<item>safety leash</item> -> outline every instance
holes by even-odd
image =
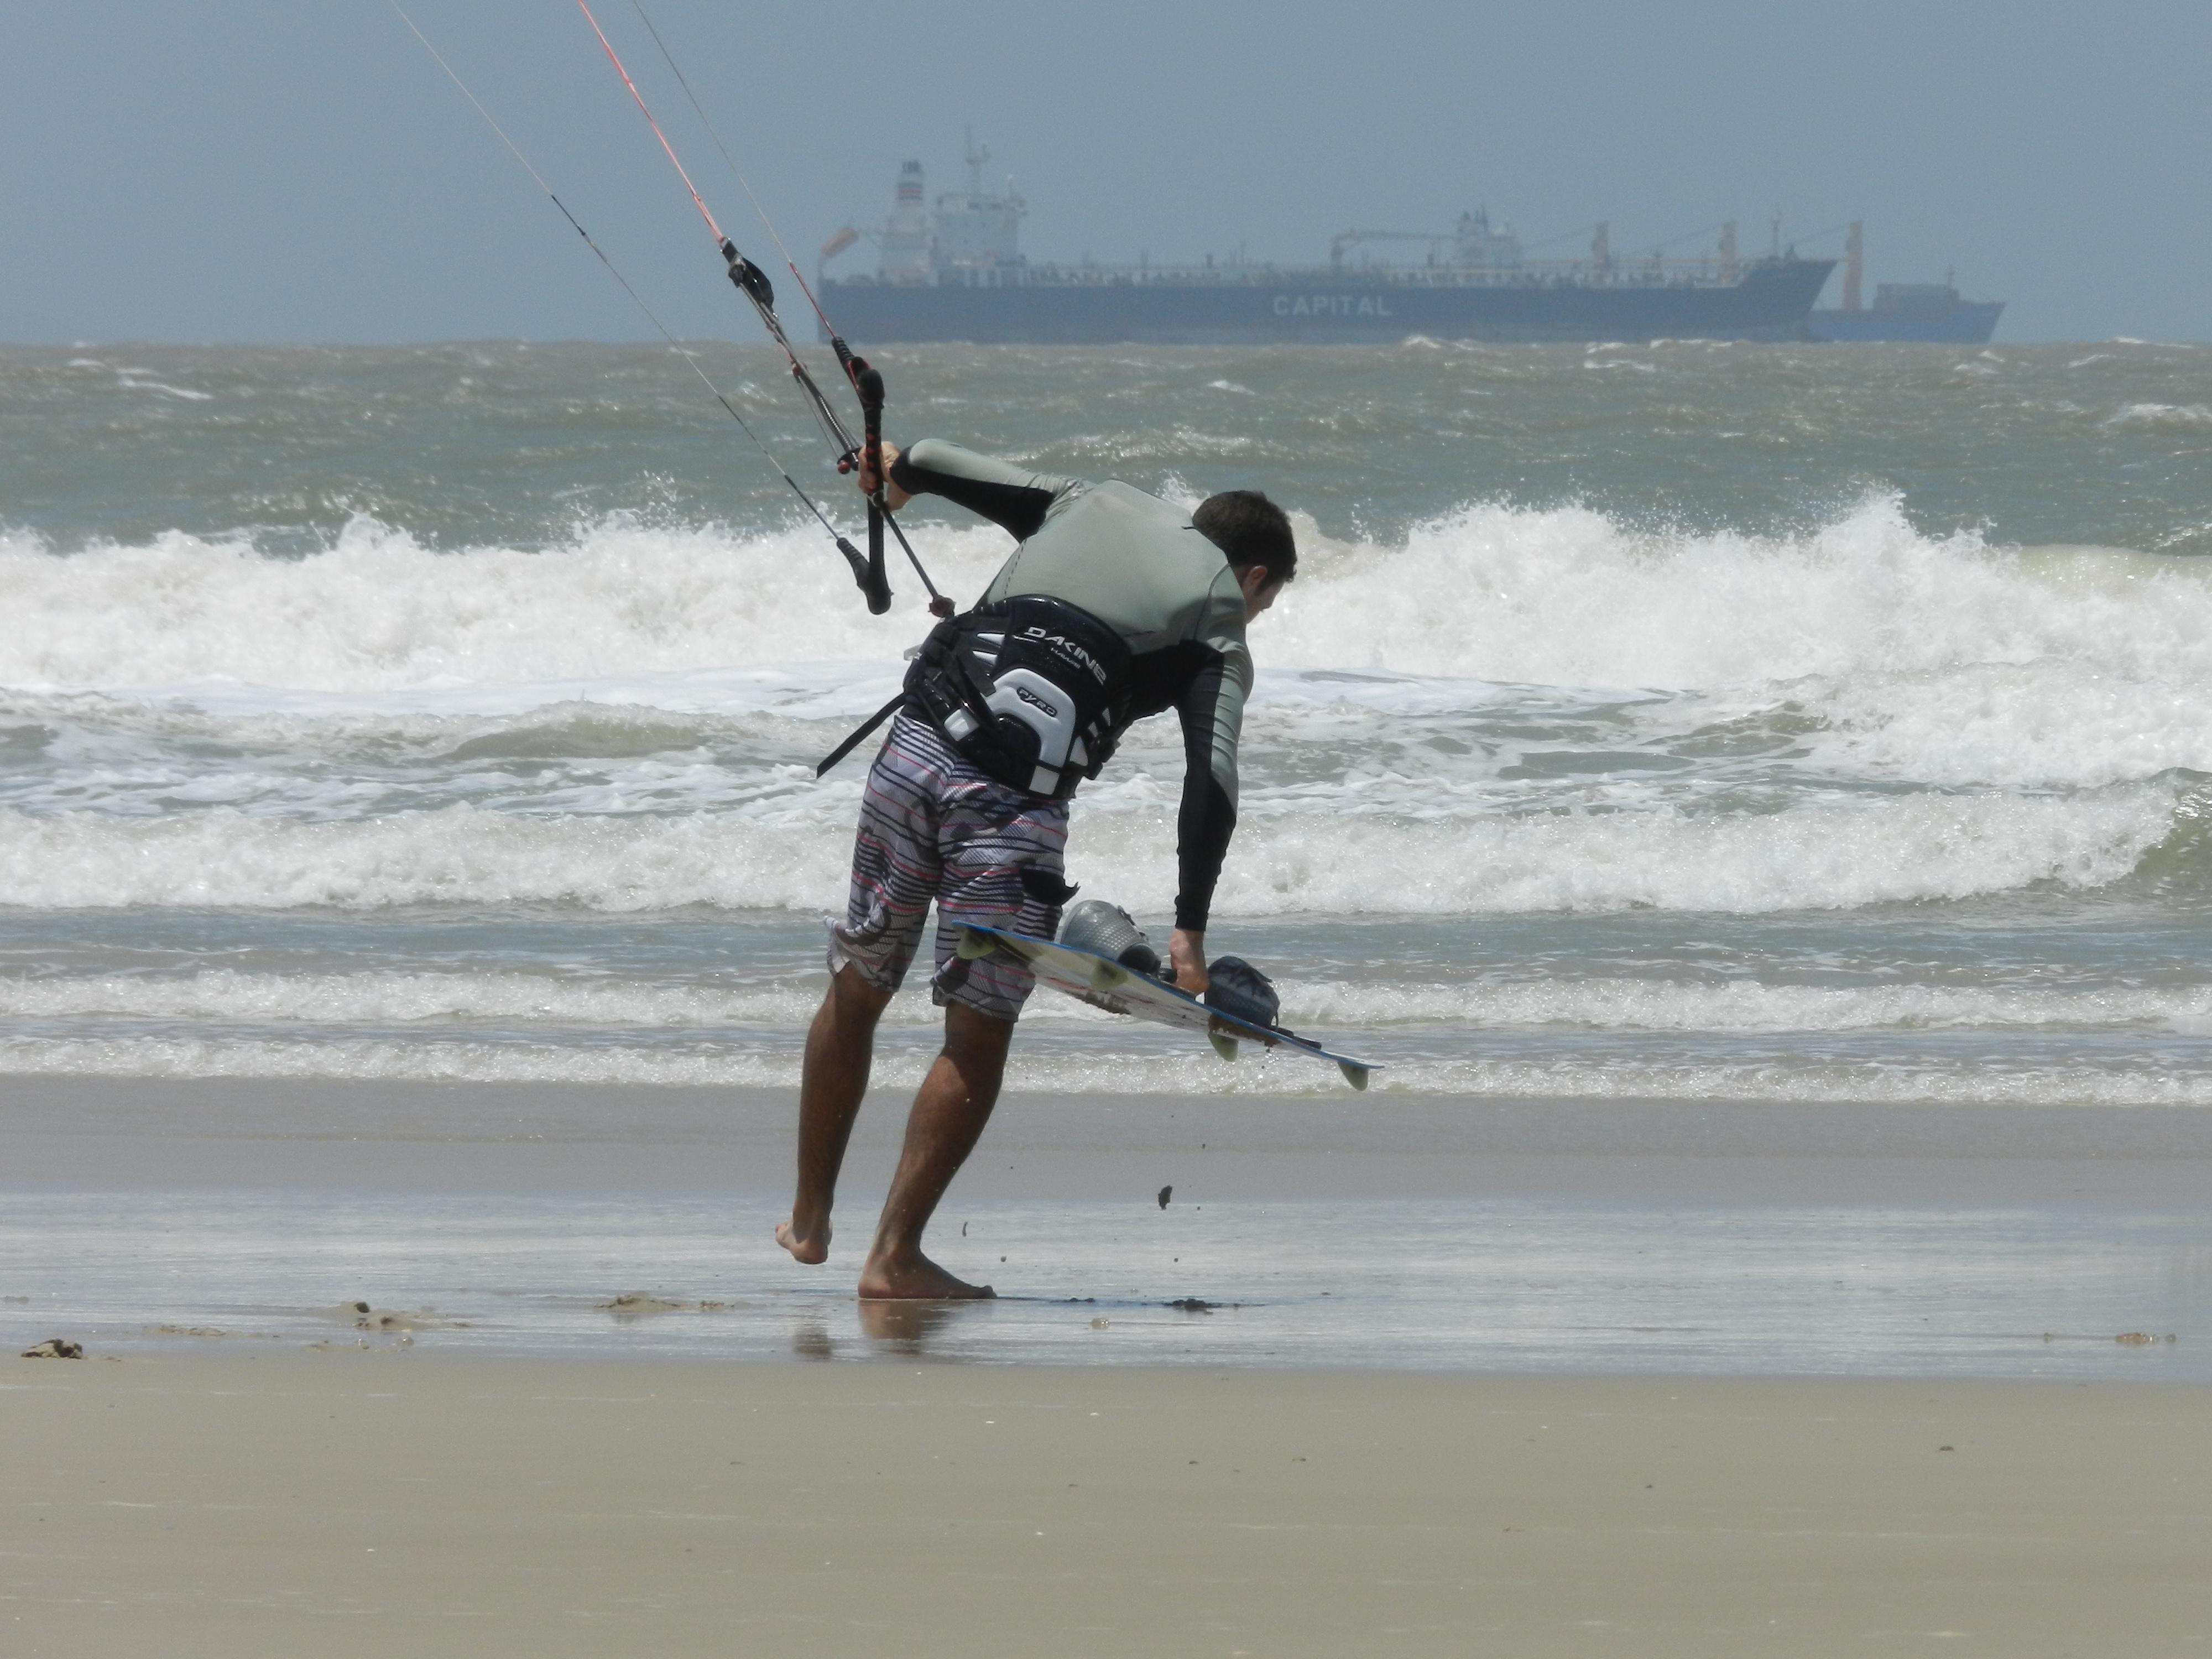
[[[903,687],[900,693],[880,708],[817,764],[815,775],[818,779],[827,775],[878,728],[908,700]]]

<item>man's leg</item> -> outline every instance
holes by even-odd
[[[775,1229],[777,1240],[797,1261],[811,1265],[826,1260],[831,1236],[830,1219],[835,1188],[858,1109],[869,1081],[875,1027],[916,951],[939,877],[936,799],[943,787],[941,746],[933,732],[902,714],[896,720],[869,771],[855,836],[846,920],[833,928],[829,947],[830,988],[808,1032],[802,1072],[797,1189],[791,1217]]]
[[[966,1284],[928,1259],[921,1249],[923,1231],[953,1177],[971,1152],[992,1113],[1000,1089],[1014,1024],[954,1002],[946,1007],[945,1042],[917,1093],[909,1117],[902,1154],[858,1288],[862,1298],[967,1298],[991,1297],[990,1286]]]
[[[818,1264],[826,1260],[831,1237],[830,1215],[837,1178],[870,1074],[874,1030],[892,993],[872,985],[849,963],[833,974],[825,999],[810,1026],[804,1054],[800,1099],[797,1189],[790,1218],[775,1227],[776,1241],[802,1263]]]

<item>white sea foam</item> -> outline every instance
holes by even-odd
[[[1753,914],[1970,896],[2048,882],[2081,889],[2103,886],[2126,876],[2172,830],[2172,792],[2148,787],[2072,799],[1928,796],[1873,798],[1764,814],[1703,816],[1673,808],[1633,813],[1564,813],[1439,823],[1380,822],[1328,816],[1248,818],[1215,902],[1220,915],[1259,915],[1302,912],[1472,914],[1540,910],[1605,911],[1635,908]],[[1139,845],[1110,851],[1101,890],[1127,893],[1154,912],[1170,900],[1158,860]],[[1102,828],[1091,821],[1070,870],[1085,872]]]
[[[2178,405],[2157,403],[2136,403],[2125,405],[2112,416],[2108,424],[2116,427],[2163,432],[2199,433],[2212,429],[2212,406],[2203,404]]]
[[[1353,817],[1462,818],[1559,808],[1708,811],[1730,791],[1737,810],[1771,810],[1784,788],[1802,805],[1847,787],[2041,790],[2099,788],[2175,771],[2212,772],[2212,701],[2071,664],[1983,665],[1944,674],[1872,675],[1717,694],[1571,691],[1391,675],[1279,670],[1264,677],[1248,721],[1243,795],[1249,819],[1297,811]],[[894,665],[833,664],[612,677],[596,682],[337,693],[179,688],[173,701],[140,703],[103,694],[0,694],[0,729],[14,728],[17,765],[0,770],[0,805],[42,816],[94,811],[137,818],[223,805],[255,817],[354,818],[469,802],[488,810],[596,813],[763,811],[769,802],[842,832],[849,802],[833,790],[860,776],[864,758],[817,787],[810,761],[896,689]],[[1138,726],[1108,775],[1085,790],[1081,823],[1161,812],[1176,799],[1182,752],[1172,720]]]
[[[213,969],[182,975],[101,975],[0,980],[0,1018],[40,1020],[123,1019],[279,1027],[293,1024],[406,1027],[429,1035],[487,1024],[556,1033],[763,1025],[797,1033],[820,1006],[824,974],[747,984],[663,983],[604,977],[576,978],[512,972],[377,972],[288,975]],[[925,994],[895,998],[884,1017],[890,1025],[936,1026],[943,1017]],[[1111,1017],[1067,999],[1051,998],[1024,1017],[1104,1022]]]
[[[2076,990],[1903,984],[1838,986],[1764,983],[1746,980],[1709,984],[1663,979],[1565,979],[1398,986],[1367,983],[1278,981],[1282,1023],[1294,1028],[1350,1031],[1431,1028],[1459,1031],[1559,1027],[1595,1031],[1744,1035],[1942,1030],[2167,1031],[2188,1036],[2212,1036],[2212,988],[2200,987]]]
[[[1309,569],[1254,635],[1265,672],[1251,721],[1239,842],[1216,904],[1223,915],[1656,908],[1758,913],[2110,884],[2167,836],[2183,784],[2142,781],[2212,766],[2212,586],[2185,562],[2106,548],[1993,550],[1969,533],[1930,540],[1878,499],[1802,538],[1639,532],[1592,512],[1469,507],[1386,547],[1310,541]],[[297,560],[181,536],[59,555],[34,538],[0,539],[0,574],[27,625],[0,631],[0,684],[106,689],[16,692],[11,715],[58,737],[10,779],[0,825],[0,899],[21,907],[556,904],[611,912],[696,905],[818,910],[842,894],[859,767],[817,787],[801,763],[822,738],[791,722],[846,720],[888,696],[918,626],[868,620],[811,532],[753,537],[608,519],[555,550],[441,553],[361,518],[325,552]],[[1140,731],[1079,815],[1070,872],[1152,914],[1169,906],[1179,752],[1166,729]],[[996,531],[916,526],[949,588],[974,592],[1007,545]]]
[[[899,660],[793,661],[763,666],[630,672],[580,678],[483,683],[446,680],[392,689],[320,690],[212,680],[179,681],[97,690],[0,691],[0,720],[99,727],[100,732],[162,744],[220,744],[233,748],[280,747],[288,744],[451,745],[459,732],[598,728],[611,738],[657,726],[677,735],[674,718],[690,715],[843,720],[875,709],[897,688],[904,664]]]
[[[2212,988],[2192,986],[2084,989],[1898,984],[1844,986],[1565,977],[1557,979],[1416,983],[1279,979],[1283,1022],[1302,1030],[1409,1033],[1553,1028],[1716,1036],[1917,1030],[2160,1031],[2212,1036]],[[392,1036],[459,1034],[487,1025],[548,1035],[764,1026],[794,1036],[813,1014],[822,995],[820,974],[730,984],[470,971],[281,975],[215,968],[185,975],[106,975],[0,979],[0,1020],[180,1022],[223,1027],[392,1026]],[[1024,1026],[1073,1024],[1129,1030],[1126,1023],[1063,996],[1037,995],[1024,1013]],[[925,994],[895,997],[884,1015],[890,1027],[936,1027],[942,1017]]]
[[[824,836],[811,816],[791,823],[699,814],[665,817],[538,817],[483,811],[466,805],[371,819],[307,823],[248,817],[226,807],[141,820],[0,813],[0,891],[11,904],[62,908],[187,905],[266,909],[313,906],[365,908],[427,903],[490,905],[536,902],[618,913],[701,904],[728,908],[818,908],[844,890],[849,843]],[[847,816],[856,795],[845,786]]]
[[[151,378],[142,378],[125,374],[119,377],[119,384],[126,389],[151,391],[181,400],[193,402],[210,402],[214,400],[214,394],[190,388],[181,387]]]
[[[1393,1065],[1377,1077],[1366,1101],[1376,1108],[1391,1093],[1521,1098],[1731,1099],[1827,1102],[2212,1106],[2212,1077],[2197,1071],[2142,1071],[2074,1066],[2008,1070],[1994,1066],[1683,1064],[1577,1060],[1549,1061],[1417,1060]],[[800,1062],[796,1048],[699,1046],[680,1050],[469,1042],[426,1043],[379,1040],[325,1042],[149,1038],[0,1038],[0,1074],[178,1078],[272,1078],[795,1087]],[[1291,1056],[1259,1057],[1224,1066],[1209,1054],[1073,1055],[1017,1048],[1006,1082],[1010,1091],[1182,1096],[1344,1093],[1334,1071]],[[920,1044],[881,1054],[872,1073],[876,1087],[896,1092],[916,1085],[933,1056]]]
[[[1931,672],[1983,663],[2081,662],[2143,680],[2212,684],[2212,584],[2190,565],[2087,550],[2045,557],[1990,548],[1969,532],[1933,539],[1912,529],[1895,501],[1877,498],[1803,538],[1640,532],[1591,511],[1478,506],[1414,528],[1401,550],[1322,548],[1253,636],[1264,660],[1316,667],[1353,667],[1553,685],[1707,688],[1790,683],[1810,676]]]
[[[1970,532],[1931,539],[1911,528],[1894,501],[1874,499],[1809,534],[1791,538],[1638,530],[1591,511],[1474,506],[1415,527],[1399,546],[1336,544],[1310,535],[1307,568],[1253,635],[1262,663],[1547,684],[1702,688],[1942,671],[1974,664],[2066,662],[2142,680],[2199,686],[2212,679],[2212,585],[2181,563],[2085,549],[2048,556],[1991,549]],[[370,519],[356,517],[327,551],[296,560],[173,532],[147,544],[57,552],[33,536],[0,537],[0,569],[17,623],[0,636],[0,685],[118,687],[221,682],[326,692],[549,683],[839,659],[890,662],[922,629],[916,611],[890,624],[864,616],[843,568],[811,529],[752,536],[611,518],[542,553],[495,548],[441,553]],[[918,544],[948,592],[977,592],[1009,544],[996,530],[916,524]]]
[[[1702,816],[1678,810],[1420,820],[1249,806],[1214,907],[1221,915],[1611,910],[1636,907],[1753,913],[1968,896],[2044,883],[2094,889],[2125,877],[2172,829],[2175,792],[2147,785],[2065,799],[1932,795],[1868,797],[1764,814]],[[818,911],[843,894],[856,784],[761,801],[755,811],[670,816],[535,816],[455,806],[362,820],[309,823],[251,817],[226,807],[140,819],[0,811],[0,894],[9,904],[54,909],[145,905],[263,908],[542,903],[617,913],[696,905]],[[1165,912],[1174,901],[1172,795],[1146,802],[1139,781],[1085,814],[1069,854],[1069,874],[1147,914]]]
[[[1993,785],[2026,788],[2098,787],[2178,769],[2212,773],[2212,703],[2182,674],[2148,680],[2115,674],[2094,661],[2047,659],[2031,664],[1978,664],[1942,673],[1863,675],[1845,681],[1809,683],[1791,693],[1804,707],[1820,710],[1830,730],[1806,741],[1814,754],[1839,775],[1947,786]]]
[[[568,545],[539,553],[489,547],[444,554],[371,519],[356,516],[325,552],[299,559],[265,556],[243,538],[221,543],[173,532],[140,546],[95,546],[59,556],[35,537],[0,537],[0,582],[9,591],[12,625],[0,635],[0,685],[94,687],[221,681],[322,691],[542,681],[655,671],[739,667],[813,659],[896,658],[924,626],[875,623],[856,603],[849,574],[817,530],[744,538],[712,527],[664,529],[617,518],[587,529]],[[925,537],[933,574],[954,591],[977,591],[1010,545],[996,530],[942,530]]]

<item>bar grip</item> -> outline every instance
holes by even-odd
[[[875,479],[875,488],[869,496],[867,577],[863,585],[872,614],[882,614],[891,601],[884,565],[884,522],[887,511],[882,458],[882,414],[886,396],[882,375],[860,357],[854,356],[848,364],[861,405],[864,421],[863,459],[867,473]]]

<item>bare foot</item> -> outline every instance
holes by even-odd
[[[777,1223],[774,1231],[775,1239],[796,1261],[807,1265],[819,1265],[827,1260],[831,1234],[826,1221],[813,1230],[801,1231],[794,1218]]]
[[[899,1255],[872,1252],[863,1268],[857,1291],[860,1299],[940,1300],[993,1298],[996,1294],[990,1285],[975,1285],[958,1279],[916,1250]]]

